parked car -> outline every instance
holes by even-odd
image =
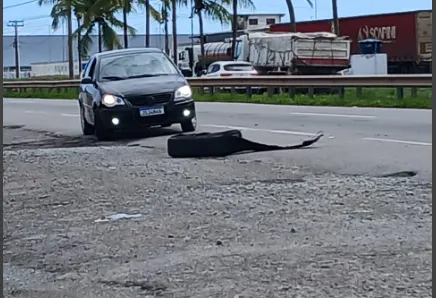
[[[122,130],[143,129],[154,126],[160,126],[164,127],[180,123],[182,131],[187,132],[195,131],[197,125],[195,107],[191,89],[186,80],[176,65],[170,60],[168,56],[159,49],[147,48],[140,49],[128,49],[108,51],[96,54],[91,57],[85,69],[80,85],[80,92],[78,100],[80,109],[80,117],[83,134],[88,135],[95,134],[99,140],[105,140],[111,138],[114,132]]]
[[[254,68],[249,62],[222,61],[211,63],[208,68],[204,73],[204,77],[220,77],[241,76],[249,76],[258,75],[258,72]]]
[[[247,62],[231,61],[217,61],[210,64],[208,68],[200,75],[203,77],[233,77],[250,76],[254,76],[258,75],[258,73],[251,64]],[[242,93],[246,92],[246,87],[234,87],[235,91]],[[222,91],[229,91],[232,89],[229,87],[225,87],[221,88],[218,88]],[[253,92],[258,93],[261,88],[253,88]]]

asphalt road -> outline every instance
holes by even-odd
[[[378,175],[398,171],[417,171],[419,176],[425,179],[431,179],[432,150],[432,112],[428,110],[412,110],[390,109],[320,107],[280,106],[213,103],[197,103],[199,131],[216,131],[233,128],[242,130],[245,137],[257,141],[282,145],[298,142],[320,131],[324,132],[325,136],[313,150],[302,150],[290,152],[268,152],[247,155],[243,158],[270,158],[323,171],[328,171],[337,173]],[[4,99],[4,125],[23,125],[27,128],[54,132],[70,136],[81,136],[77,102],[68,100],[16,99]],[[165,148],[167,136],[161,136],[131,141],[160,148]],[[174,126],[174,131],[178,131],[178,127]]]

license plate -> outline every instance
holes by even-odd
[[[151,107],[147,108],[141,108],[139,112],[141,117],[147,117],[151,116],[162,115],[166,112],[164,112],[164,107]]]

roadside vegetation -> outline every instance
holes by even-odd
[[[330,106],[359,107],[380,107],[403,108],[409,108],[432,109],[432,89],[419,89],[415,97],[413,97],[410,89],[404,89],[404,99],[400,100],[396,98],[396,89],[392,88],[367,88],[363,89],[361,98],[356,96],[356,90],[352,88],[345,89],[345,96],[342,98],[334,94],[315,95],[312,99],[308,95],[298,94],[293,98],[291,98],[286,94],[274,95],[270,97],[266,93],[254,95],[250,98],[245,94],[217,93],[213,94],[204,94],[194,91],[195,100],[198,102],[216,102],[239,103],[252,103],[265,104],[288,105]],[[4,89],[3,98],[34,98],[57,99],[77,99],[77,90],[73,88],[49,89],[26,89],[26,91],[18,92]]]

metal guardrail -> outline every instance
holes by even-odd
[[[215,88],[223,88],[228,87],[234,90],[235,87],[246,88],[247,95],[251,96],[251,88],[268,88],[269,95],[272,95],[274,88],[286,88],[291,96],[293,96],[295,88],[304,88],[309,89],[309,96],[313,96],[313,90],[316,88],[337,88],[339,95],[344,94],[339,90],[352,87],[357,88],[357,95],[361,94],[361,88],[366,87],[382,87],[397,88],[397,98],[403,98],[403,88],[412,88],[412,95],[417,88],[432,88],[432,74],[426,75],[379,75],[363,76],[347,75],[343,76],[339,75],[315,76],[268,76],[232,77],[210,77],[188,78],[187,79],[191,87],[201,89],[208,88],[210,92],[214,92]],[[3,81],[3,88],[8,89],[17,89],[24,90],[28,88],[34,89],[51,88],[49,89],[71,88],[75,88],[79,86],[81,80],[36,81],[26,80],[18,81]]]

